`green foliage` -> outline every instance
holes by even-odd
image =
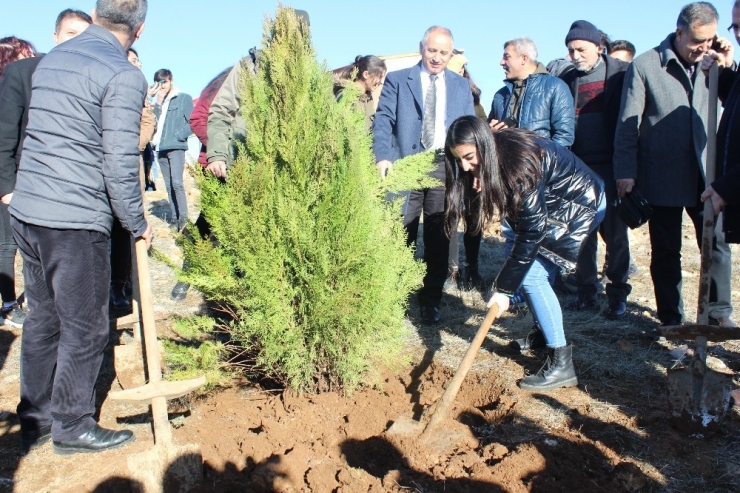
[[[165,359],[168,369],[167,380],[179,380],[195,378],[206,375],[206,387],[201,391],[206,391],[224,384],[230,378],[230,374],[222,368],[221,359],[226,352],[223,345],[214,341],[203,341],[196,345],[192,345],[171,340],[163,340]]]
[[[233,341],[250,350],[259,370],[295,389],[312,392],[338,388],[352,391],[380,364],[397,363],[406,336],[405,309],[409,294],[422,283],[423,265],[415,261],[406,240],[398,209],[384,199],[395,185],[419,184],[432,165],[430,156],[422,155],[408,165],[400,162],[389,179],[382,181],[374,165],[370,136],[365,133],[363,115],[351,105],[356,94],[350,87],[340,102],[334,101],[332,73],[317,63],[306,25],[300,25],[291,9],[279,7],[275,20],[266,22],[260,68],[256,74],[245,73],[242,79],[242,111],[247,127],[247,140],[225,183],[209,177],[200,178],[201,208],[211,224],[219,245],[203,240],[184,244],[187,271],[181,276],[232,316],[227,326]]]
[[[408,190],[430,188],[445,185],[440,181],[427,174],[436,168],[434,151],[426,151],[426,152],[414,154],[398,160],[393,164],[393,168],[388,174],[386,180],[381,183],[385,191],[391,193],[399,193]]]

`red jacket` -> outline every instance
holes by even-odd
[[[192,130],[201,142],[201,150],[198,159],[199,164],[205,168],[208,164],[206,158],[207,134],[207,124],[210,106],[218,91],[211,91],[210,97],[205,94],[209,88],[206,88],[201,94],[196,103],[190,117],[190,126]]]

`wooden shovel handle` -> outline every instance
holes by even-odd
[[[136,262],[138,273],[139,288],[145,351],[147,366],[148,383],[155,384],[162,380],[161,361],[157,336],[153,306],[153,300],[148,263],[148,256],[146,242],[143,238],[137,238],[135,245]],[[151,401],[155,443],[170,443],[172,439],[171,431],[168,420],[166,397],[155,397]]]
[[[712,249],[715,227],[713,206],[711,200],[707,200],[704,204],[702,240],[700,249],[701,253],[697,318],[697,325],[708,325],[709,315],[708,307],[710,291],[710,270],[712,262]],[[708,89],[709,93],[708,100],[706,159],[705,166],[705,178],[706,186],[711,185],[715,178],[716,149],[717,150],[716,134],[718,118],[718,67],[715,61],[711,66],[708,73],[709,84]],[[696,344],[700,344],[698,338]]]
[[[146,242],[143,238],[138,238],[135,243],[136,263],[137,265],[143,330],[148,378],[149,382],[156,382],[161,380],[161,362],[158,344],[152,298],[152,292],[148,264],[148,258]]]
[[[483,342],[491,326],[499,314],[500,307],[494,303],[489,309],[486,316],[469,347],[458,368],[438,404],[435,411],[420,438],[425,441],[439,422],[445,419],[462,383],[470,369]]]

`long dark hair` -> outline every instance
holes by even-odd
[[[463,66],[463,72],[462,77],[466,78],[470,84],[474,102],[474,106],[480,104],[482,91],[474,82],[466,66]]]
[[[445,229],[448,234],[457,230],[463,206],[472,207],[474,174],[462,170],[452,154],[452,149],[461,144],[471,144],[476,146],[479,158],[479,177],[481,190],[478,199],[480,210],[474,232],[479,233],[498,218],[515,219],[518,215],[525,193],[537,186],[542,174],[543,144],[542,138],[527,129],[506,129],[492,132],[486,123],[477,117],[469,115],[458,118],[448,128],[445,147],[446,187],[446,204]]]
[[[340,70],[339,77],[342,79],[355,81],[356,80],[364,80],[363,75],[366,70],[371,77],[382,77],[386,74],[387,70],[385,62],[377,56],[371,55],[362,56],[358,55],[353,63]]]

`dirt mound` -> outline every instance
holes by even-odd
[[[379,382],[347,396],[338,394],[306,395],[267,391],[250,381],[234,381],[232,386],[196,400],[170,403],[170,418],[177,443],[199,444],[203,455],[204,479],[197,492],[289,491],[314,492],[497,492],[700,491],[710,493],[738,491],[740,480],[740,419],[734,410],[713,435],[685,435],[670,424],[666,371],[676,363],[669,353],[677,344],[645,338],[645,333],[656,324],[650,277],[648,232],[644,228],[633,231],[630,245],[640,271],[633,279],[627,316],[614,322],[603,318],[604,300],[594,311],[564,312],[566,336],[572,345],[580,386],[541,395],[519,391],[517,381],[543,364],[536,355],[510,353],[507,342],[527,334],[533,323],[528,312],[507,312],[494,324],[455,400],[448,419],[433,436],[440,439],[423,445],[415,436],[391,435],[387,429],[401,416],[425,423],[461,360],[486,312],[481,293],[454,290],[443,296],[442,323],[428,328],[418,324],[418,306],[410,305],[408,350],[412,363],[397,372],[381,374]],[[100,454],[66,457],[55,456],[48,444],[24,456],[18,448],[19,426],[14,412],[19,392],[19,356],[21,331],[0,326],[0,492],[125,492],[133,490],[126,457],[151,449],[153,442],[148,406],[113,403],[106,395],[131,381],[137,365],[114,372],[112,346],[108,351],[97,387],[101,426],[130,429],[136,433],[135,444]],[[158,331],[163,338],[170,334],[173,317],[205,311],[202,298],[192,289],[183,303],[169,299],[175,273],[165,262],[150,261]],[[688,320],[695,319],[698,254],[689,221],[684,222],[684,292]],[[162,190],[146,194],[156,234],[155,247],[177,265],[181,258],[171,232],[158,217],[168,210]],[[491,280],[502,263],[502,247],[494,235],[481,246],[480,265],[482,275]],[[732,371],[740,371],[740,342],[710,344],[709,353]],[[740,286],[738,251],[735,247],[734,286]],[[125,340],[118,330],[111,333],[112,345]],[[737,307],[740,294],[735,290],[732,301]]]

